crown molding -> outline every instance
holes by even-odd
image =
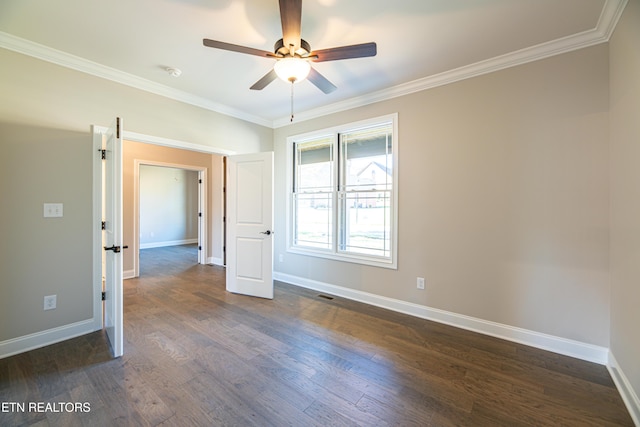
[[[308,120],[387,100],[421,91],[430,89],[475,77],[584,48],[602,43],[608,42],[626,5],[628,0],[606,0],[601,15],[595,28],[569,36],[523,49],[465,66],[402,84],[389,88],[314,109],[296,113],[296,122]],[[291,124],[288,117],[275,120],[273,124],[274,129]]]
[[[272,127],[272,122],[260,117],[248,114],[219,103],[136,76],[71,54],[61,51],[0,31],[0,47],[81,72],[128,86],[198,107],[268,127]]]
[[[602,43],[607,42],[611,36],[628,0],[606,0],[597,24],[594,29],[506,54],[448,71],[321,107],[296,113],[296,122],[308,120],[437,87],[576,50]],[[73,55],[0,31],[0,47],[102,78],[222,114],[271,128],[279,128],[290,124],[289,117],[278,119],[271,121],[186,92],[171,88],[95,62]]]

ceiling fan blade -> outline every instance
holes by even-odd
[[[331,61],[354,58],[375,56],[377,53],[377,46],[375,42],[370,42],[361,44],[345,46],[314,51],[309,54],[313,62],[320,62]]]
[[[323,92],[326,94],[328,94],[336,90],[338,88],[334,85],[321,74],[313,68],[311,68],[308,76],[308,80],[310,81]]]
[[[233,44],[214,40],[207,39],[203,39],[204,46],[225,50],[230,51],[248,54],[257,56],[266,57],[278,57],[271,52]]]
[[[253,85],[249,88],[252,90],[261,90],[277,78],[277,75],[274,69],[270,71]]]
[[[301,22],[302,0],[279,0],[284,46],[288,48],[292,45],[294,46],[294,50],[296,50],[300,47],[301,31]]]

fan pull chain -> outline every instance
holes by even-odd
[[[291,83],[291,113],[290,122],[293,122],[294,118],[294,84],[295,80],[292,80]]]

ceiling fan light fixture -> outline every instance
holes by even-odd
[[[274,67],[274,69],[279,78],[284,81],[294,83],[302,81],[308,76],[311,66],[307,60],[297,57],[285,57],[277,61]]]

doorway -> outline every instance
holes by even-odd
[[[223,265],[224,239],[224,223],[223,202],[224,198],[223,183],[222,155],[210,152],[197,151],[190,147],[186,148],[177,146],[159,145],[136,139],[129,138],[125,135],[123,162],[124,173],[123,188],[124,227],[123,234],[124,241],[130,246],[123,258],[125,279],[135,278],[140,274],[139,265],[139,256],[141,233],[144,233],[139,222],[140,212],[139,202],[140,198],[140,168],[146,166],[155,166],[188,170],[199,174],[198,179],[202,181],[199,199],[202,206],[199,211],[201,224],[198,243],[201,247],[199,263],[206,264]],[[153,232],[157,238],[161,231],[157,228]],[[141,243],[151,236],[146,235]],[[172,240],[167,236],[166,240]]]
[[[176,149],[172,159],[189,164],[191,160],[183,160],[188,153],[200,153],[209,155],[208,159],[195,168],[201,175],[204,184],[209,186],[209,205],[204,204],[210,214],[203,223],[201,235],[207,236],[201,239],[210,249],[210,254],[203,254],[205,264],[224,265],[224,249],[223,244],[225,232],[223,210],[224,193],[223,184],[224,178],[222,164],[223,156],[235,153],[206,146],[129,132],[118,126],[117,139],[138,144],[141,155],[132,155],[124,162],[122,151],[112,156],[120,166],[119,173],[113,175],[121,179],[118,194],[114,194],[114,199],[121,205],[116,211],[130,215],[130,220],[118,221],[119,225],[124,223],[121,240],[122,248],[128,250],[118,251],[123,264],[117,269],[119,277],[114,277],[114,293],[119,295],[120,299],[114,302],[115,311],[122,313],[122,278],[135,278],[133,264],[139,249],[139,226],[137,222],[138,214],[133,212],[137,207],[138,196],[133,197],[134,177],[139,168],[134,166],[134,159],[149,158],[152,153],[163,148]],[[95,222],[93,230],[93,272],[92,276],[93,300],[93,317],[92,322],[94,330],[103,329],[103,302],[106,294],[108,301],[111,293],[107,290],[103,294],[103,255],[105,251],[102,242],[102,229],[108,221],[103,220],[103,165],[105,153],[111,152],[103,150],[103,139],[109,128],[93,125],[91,129],[93,136],[93,149],[95,153],[93,165],[93,217]],[[122,322],[119,322],[119,333],[122,334]],[[204,228],[209,228],[208,234]],[[202,196],[201,201],[207,200]]]
[[[206,168],[137,159],[134,163],[134,242],[134,277],[140,277],[140,250],[181,245],[195,244],[194,263],[207,265],[207,183]]]

